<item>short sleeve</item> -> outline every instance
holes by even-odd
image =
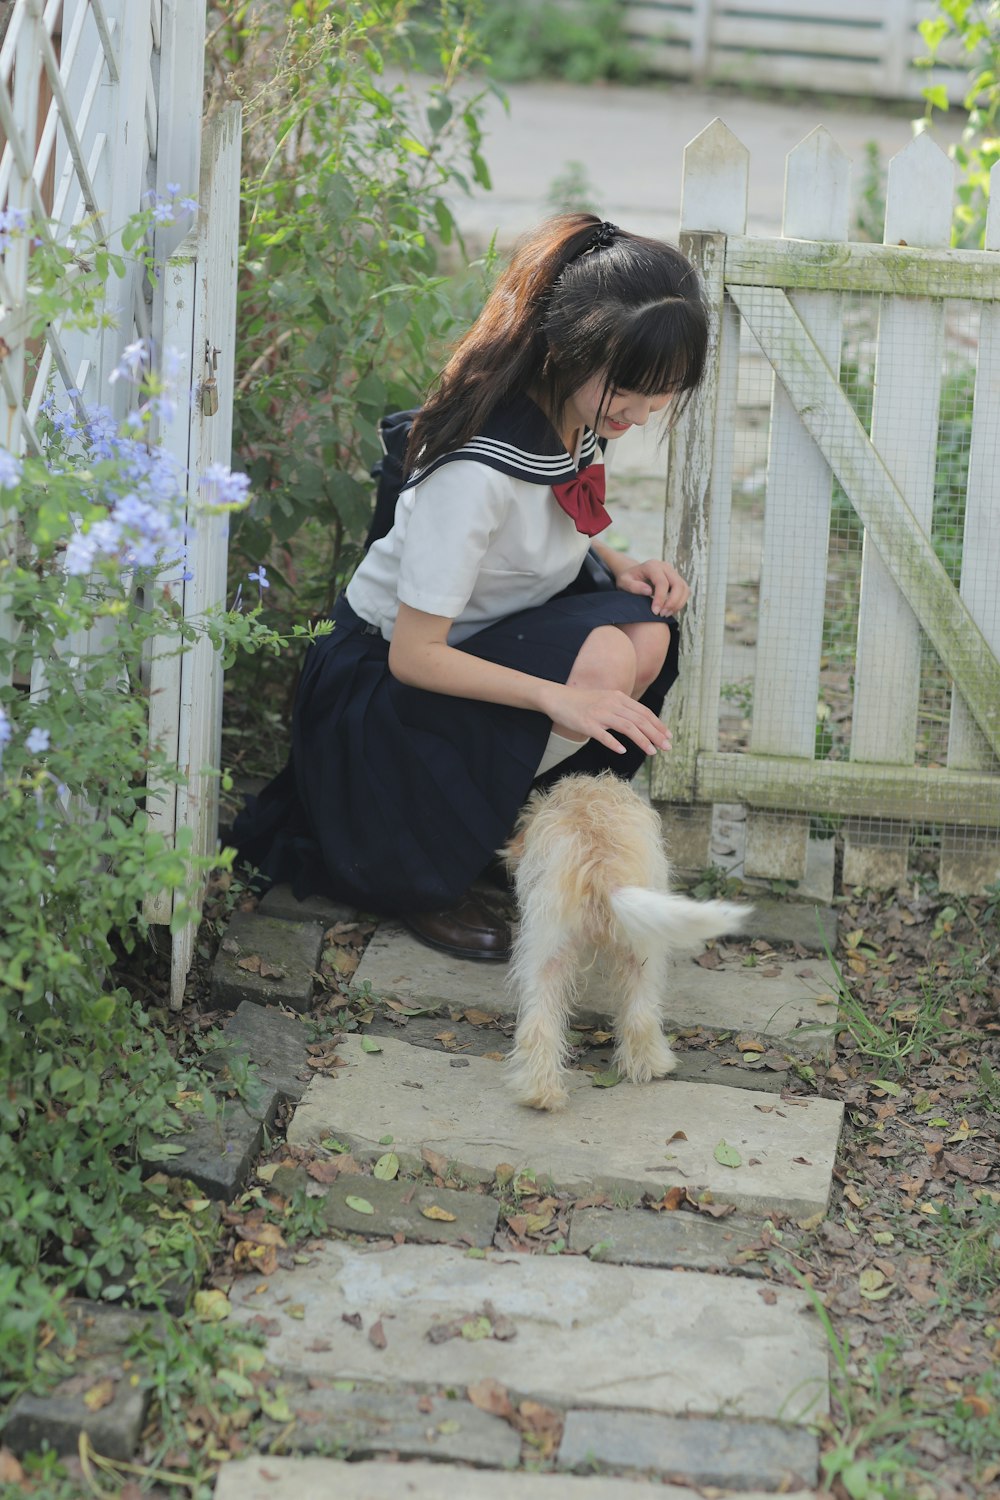
[[[402,550],[398,583],[399,602],[427,613],[455,620],[469,602],[495,533],[502,524],[512,504],[512,487],[506,476],[488,466],[469,460],[457,460],[444,464],[416,486]]]

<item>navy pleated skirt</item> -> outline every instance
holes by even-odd
[[[430,910],[455,904],[504,843],[531,788],[574,772],[612,771],[629,780],[647,757],[629,741],[621,755],[592,740],[536,782],[536,771],[551,730],[549,718],[535,711],[442,695],[401,684],[388,672],[388,644],[377,630],[358,618],[342,595],[334,610],[334,631],[308,648],[294,711],[291,758],[283,771],[238,817],[232,833],[242,862],[259,870],[267,882],[290,882],[299,898],[319,892],[378,913]],[[676,622],[654,616],[647,598],[612,589],[569,591],[474,634],[458,647],[469,654],[554,681],[564,682],[589,632],[600,625],[652,620],[673,627],[665,667],[641,700],[657,714],[678,671]]]

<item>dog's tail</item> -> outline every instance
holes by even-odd
[[[705,940],[741,930],[752,907],[718,900],[699,902],[680,895],[634,886],[623,886],[611,893],[610,902],[616,916],[632,940],[653,940],[673,946],[696,944]]]

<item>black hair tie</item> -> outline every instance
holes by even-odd
[[[614,241],[620,231],[617,225],[608,221],[603,221],[594,231],[582,249],[581,253],[587,253],[599,249],[608,248]]]

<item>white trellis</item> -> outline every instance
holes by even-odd
[[[25,210],[61,244],[70,244],[84,218],[97,238],[117,251],[127,219],[174,184],[201,204],[196,224],[159,225],[154,244],[156,263],[167,268],[153,286],[133,261],[124,280],[110,280],[105,307],[110,325],[95,332],[64,331],[56,321],[47,328],[34,373],[26,344],[31,246],[27,236],[13,241],[0,268],[0,386],[4,416],[0,439],[10,450],[40,451],[36,425],[40,403],[51,388],[57,404],[108,406],[119,420],[126,415],[127,391],[107,381],[125,345],[140,337],[149,341],[155,368],[171,346],[180,357],[179,383],[197,392],[204,372],[204,345],[214,349],[219,402],[215,415],[205,416],[197,400],[165,438],[190,480],[194,501],[198,475],[213,461],[229,462],[233,382],[240,125],[236,106],[203,132],[202,112],[206,0],[14,0],[0,9],[0,206]],[[153,732],[190,778],[183,795],[159,796],[154,809],[159,828],[171,839],[188,827],[193,850],[204,852],[215,846],[217,805],[203,771],[217,764],[221,704],[217,669],[202,650],[168,664],[154,656],[149,666]],[[186,614],[199,613],[224,598],[226,539],[223,527],[198,521],[193,508],[195,578],[176,585]],[[179,1003],[195,935],[190,927],[173,935],[173,1003]],[[172,903],[166,897],[150,906],[151,920],[170,921]],[[15,529],[4,516],[0,554],[16,545]],[[14,630],[0,596],[0,631]]]
[[[708,377],[672,440],[665,555],[676,556],[694,586],[684,625],[685,667],[670,710],[675,750],[654,769],[653,796],[666,805],[677,859],[695,867],[707,863],[712,803],[745,803],[747,810],[746,872],[772,878],[802,878],[811,817],[837,821],[844,832],[844,884],[890,886],[902,882],[914,840],[937,847],[939,880],[946,891],[973,891],[1000,878],[1000,611],[995,584],[1000,558],[1000,517],[994,496],[1000,420],[1000,215],[994,191],[985,252],[948,249],[955,169],[929,136],[919,136],[891,162],[883,245],[848,242],[849,164],[825,129],[814,130],[788,157],[783,235],[776,240],[745,236],[749,153],[719,120],[692,142],[685,155],[681,242],[701,268],[716,323]],[[771,370],[767,449],[758,476],[762,514],[752,516],[754,557],[735,558],[735,536],[748,528],[733,470],[740,384],[749,357]],[[959,416],[969,436],[962,506],[947,515],[961,559],[950,577],[934,546],[942,528],[939,462],[943,386],[958,362],[967,375],[969,395]],[[735,749],[720,738],[720,712],[734,647],[727,612],[738,589],[753,602],[748,741]],[[831,595],[837,585],[844,725],[837,753],[817,754],[817,709],[830,685]],[[870,366],[871,413],[863,422],[847,390],[842,360]],[[852,556],[830,525],[837,498],[864,540]]]

